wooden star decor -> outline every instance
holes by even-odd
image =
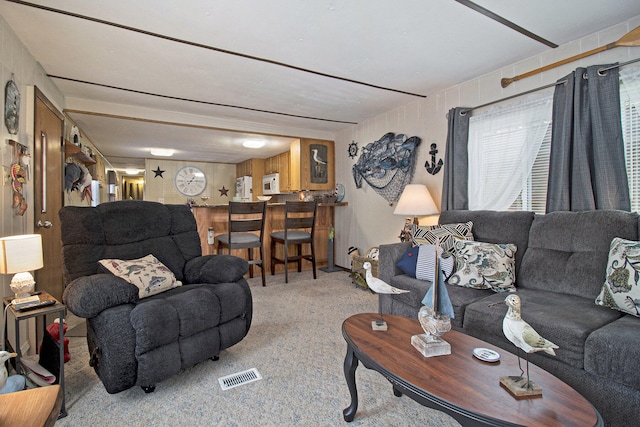
[[[229,189],[226,189],[223,184],[223,187],[220,189],[217,190],[220,192],[220,196],[227,196],[228,198],[228,193]]]
[[[163,175],[162,175],[165,171],[160,169],[159,165],[156,170],[153,170],[154,174],[155,174],[154,177],[155,178],[159,176],[159,177],[163,178]]]

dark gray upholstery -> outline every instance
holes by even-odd
[[[441,213],[440,224],[473,221],[474,240],[495,243],[515,243],[517,247],[516,258],[516,290],[522,301],[522,315],[541,335],[559,345],[555,357],[542,353],[530,354],[529,360],[557,376],[583,395],[599,410],[607,425],[634,425],[640,417],[640,375],[640,319],[608,308],[596,305],[594,301],[605,280],[607,259],[611,240],[616,237],[639,241],[638,214],[620,211],[557,212],[536,216],[530,212],[450,211]],[[453,328],[515,353],[517,348],[504,337],[501,324],[508,307],[504,304],[490,305],[503,302],[506,294],[447,285],[456,317],[451,324]],[[403,243],[380,246],[379,277],[395,286],[412,290],[409,294],[379,296],[383,312],[416,318],[423,297],[431,284],[406,276],[395,264],[410,245]]]
[[[136,385],[152,386],[185,368],[217,355],[224,349],[236,344],[246,336],[252,320],[252,296],[244,275],[248,269],[248,261],[229,255],[202,255],[195,219],[187,206],[138,201],[122,201],[102,204],[96,207],[64,207],[60,212],[62,231],[63,272],[65,283],[64,302],[72,313],[88,319],[88,344],[95,370],[109,393],[116,393]],[[138,298],[138,288],[122,279],[102,272],[98,261],[103,258],[132,259],[143,257],[151,253],[168,267],[184,285],[143,299]]]

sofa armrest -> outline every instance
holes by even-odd
[[[70,311],[76,315],[83,318],[92,318],[97,316],[101,312],[108,308],[124,304],[137,302],[139,299],[139,291],[137,287],[123,279],[111,274],[95,274],[95,275],[79,277],[71,282],[65,289],[63,295],[63,301]]]
[[[186,283],[208,283],[212,284],[221,283],[229,283],[236,282],[242,278],[247,272],[249,268],[247,260],[231,255],[206,255],[191,259],[186,264],[184,270],[184,278]]]
[[[391,277],[404,273],[400,269],[395,266],[402,256],[411,246],[411,242],[402,242],[393,244],[381,245],[379,247],[379,278],[387,283],[391,283]]]

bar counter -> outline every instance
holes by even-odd
[[[226,233],[228,229],[228,204],[191,206],[196,220],[198,231],[201,241],[203,254],[215,254],[217,249],[216,244],[208,245],[208,227],[213,227],[215,236]],[[316,216],[315,245],[317,267],[328,266],[328,243],[330,228],[334,221],[334,208],[348,206],[347,201],[339,203],[319,203]],[[267,203],[264,240],[264,256],[265,274],[270,275],[270,262],[271,258],[270,239],[270,234],[275,231],[280,231],[284,229],[285,203],[277,203]],[[232,254],[247,259],[246,250],[234,250]],[[310,262],[302,262],[302,270],[310,270],[312,266]],[[276,273],[284,273],[284,266],[279,263],[276,267]],[[297,263],[292,263],[289,267],[289,271],[297,271]],[[278,257],[282,257],[282,245],[277,245]],[[254,276],[260,274],[259,269],[254,269]],[[258,251],[256,250],[254,257],[258,257]],[[309,248],[305,248],[305,252],[309,252]]]

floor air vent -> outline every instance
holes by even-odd
[[[252,368],[252,369],[240,372],[223,377],[219,378],[218,380],[222,389],[223,390],[227,390],[235,387],[262,379],[261,375],[259,373],[256,368]]]

